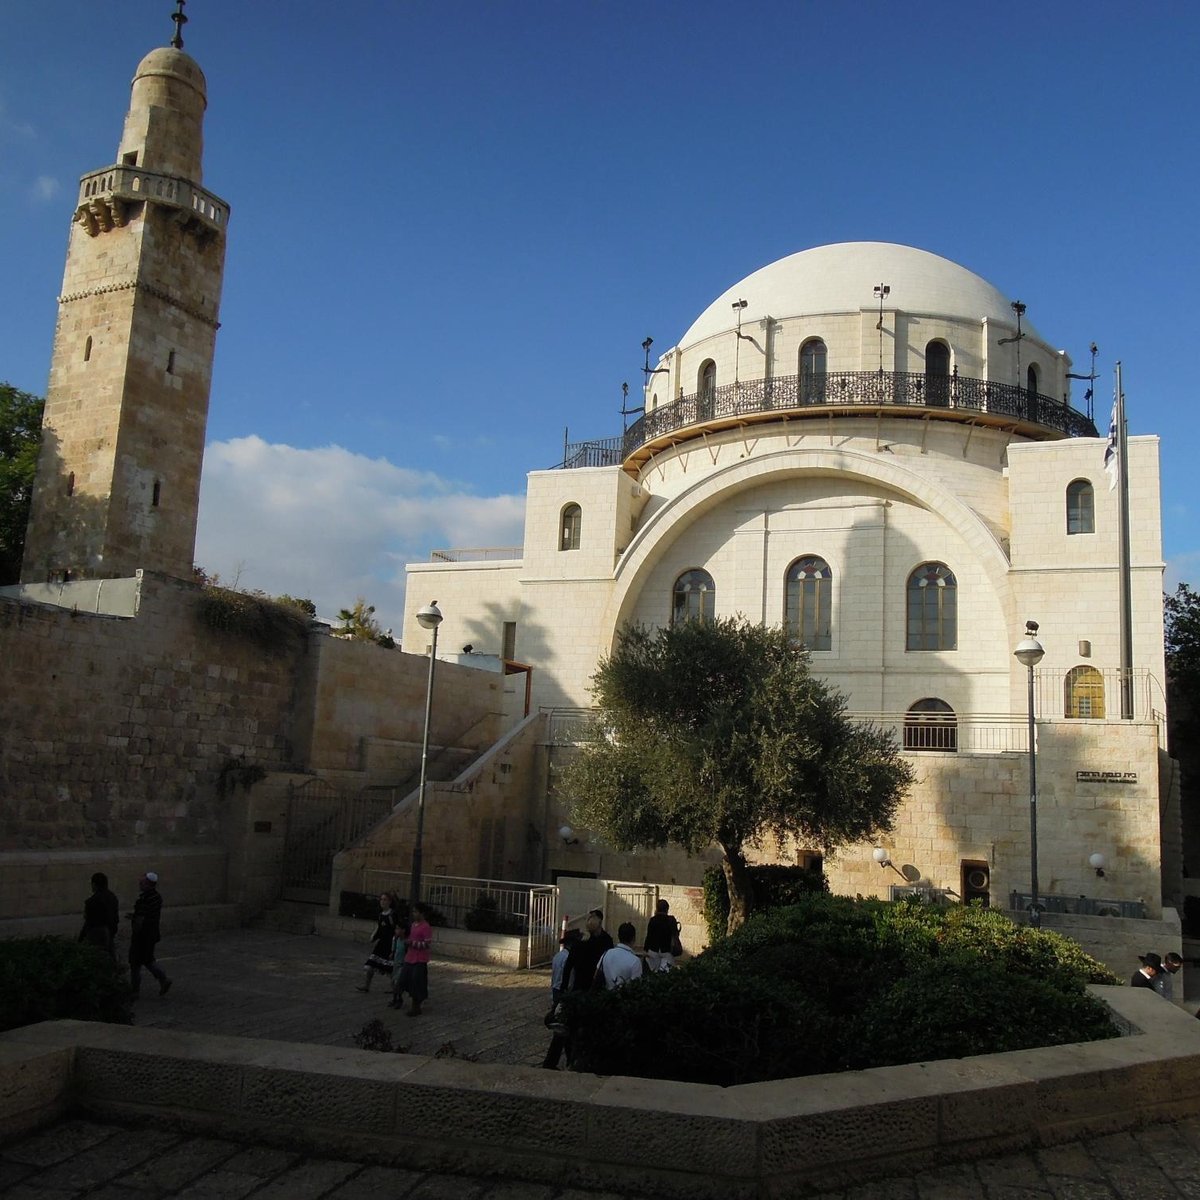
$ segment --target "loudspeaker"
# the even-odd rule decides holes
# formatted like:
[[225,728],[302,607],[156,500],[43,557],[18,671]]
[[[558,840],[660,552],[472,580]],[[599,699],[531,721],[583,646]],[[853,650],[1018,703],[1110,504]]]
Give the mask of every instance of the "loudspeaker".
[[990,870],[987,862],[976,860],[961,860],[961,882],[960,893],[964,904],[979,900],[986,907],[990,905]]

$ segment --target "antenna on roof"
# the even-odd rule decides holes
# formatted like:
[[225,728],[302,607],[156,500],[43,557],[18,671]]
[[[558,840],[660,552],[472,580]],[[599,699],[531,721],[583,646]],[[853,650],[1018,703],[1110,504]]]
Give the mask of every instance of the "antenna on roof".
[[170,17],[175,24],[175,32],[169,44],[174,48],[182,49],[184,45],[182,33],[182,27],[189,20],[183,11],[186,0],[177,0],[177,11]]
[[1027,306],[1019,300],[1014,300],[1009,304],[1016,315],[1017,325],[1017,331],[1014,337],[999,339],[998,345],[1011,344],[1015,343],[1017,347],[1016,356],[1017,371],[1016,369],[1017,386],[1021,387],[1021,373],[1020,344],[1026,335],[1022,328],[1022,317],[1026,310]]

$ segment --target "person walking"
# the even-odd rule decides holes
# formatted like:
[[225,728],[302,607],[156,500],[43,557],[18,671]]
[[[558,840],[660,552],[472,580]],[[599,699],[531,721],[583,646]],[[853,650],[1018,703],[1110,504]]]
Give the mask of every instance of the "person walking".
[[165,996],[171,987],[173,982],[155,962],[155,948],[160,940],[160,922],[163,900],[157,889],[158,875],[149,870],[139,880],[139,894],[132,912],[126,915],[131,921],[129,960],[133,996],[137,998],[140,993],[141,967],[145,967],[158,982],[160,996]]
[[364,963],[362,982],[356,986],[356,991],[369,992],[374,977],[378,974],[391,974],[393,970],[393,945],[397,925],[400,919],[399,905],[393,892],[384,892],[379,895],[380,912],[371,939],[371,951]]
[[645,952],[647,964],[651,972],[668,971],[672,968],[674,961],[673,949],[678,943],[680,932],[679,922],[669,914],[670,905],[668,901],[661,899],[657,901],[655,915],[649,919],[643,948]]
[[433,933],[429,918],[429,909],[422,903],[413,904],[413,921],[408,931],[403,961],[395,980],[392,1007],[402,1007],[404,993],[411,997],[411,1006],[407,1014],[411,1018],[421,1015],[422,1006],[428,996],[428,966],[431,956]]
[[115,940],[119,925],[120,912],[118,898],[109,890],[107,876],[101,872],[96,872],[91,877],[92,894],[85,900],[83,925],[78,938],[79,942],[93,945],[101,949],[115,961]]
[[553,958],[551,966],[551,1004],[543,1023],[552,1031],[552,1039],[541,1066],[547,1069],[557,1069],[562,1056],[567,1048],[565,1029],[560,1020],[559,1004],[570,989],[568,967],[573,949],[582,941],[583,933],[577,929],[569,929],[564,932],[560,940],[560,949]]
[[1184,962],[1180,955],[1170,951],[1162,958],[1162,969],[1154,979],[1153,984],[1158,993],[1169,1001],[1173,1001],[1173,976],[1182,969]]
[[1130,986],[1145,988],[1158,991],[1156,980],[1162,973],[1162,960],[1157,953],[1150,952],[1145,955],[1138,956],[1142,965],[1131,977]]
[[[613,948],[612,938],[603,928],[603,912],[599,909],[590,910],[585,920],[586,938],[575,939],[569,947],[563,969],[560,990],[562,994],[589,989],[596,978],[600,961],[606,951]],[[542,1064],[545,1069],[557,1069],[562,1056],[566,1054],[568,1068],[571,1061],[570,1039],[566,1027],[560,1023],[552,1023],[551,1028],[553,1035]]]
[[642,959],[637,955],[633,945],[636,938],[636,928],[631,922],[625,922],[618,927],[618,944],[604,953],[599,964],[599,973],[607,990],[616,990],[636,979],[640,979],[643,973]]

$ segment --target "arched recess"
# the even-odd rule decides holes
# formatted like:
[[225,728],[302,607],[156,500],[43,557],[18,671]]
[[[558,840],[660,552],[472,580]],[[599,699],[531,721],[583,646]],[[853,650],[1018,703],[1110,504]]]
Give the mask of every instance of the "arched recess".
[[809,338],[800,347],[798,365],[800,400],[801,404],[818,404],[824,402],[826,390],[827,346],[821,338]]
[[925,380],[927,404],[936,407],[948,407],[950,396],[951,353],[948,344],[944,340],[936,339],[927,343],[925,350]]
[[1071,719],[1104,719],[1106,714],[1104,680],[1100,671],[1089,665],[1079,665],[1067,672],[1064,684],[1064,717]]
[[926,697],[911,705],[905,715],[903,734],[903,748],[908,751],[957,751],[957,717],[952,707],[940,698]]
[[716,386],[716,365],[712,359],[706,359],[700,366],[697,376],[697,394],[700,399],[711,402],[715,394]]
[[569,503],[561,509],[560,522],[560,540],[559,549],[563,551],[580,549],[582,517],[582,511],[580,505],[576,503]]
[[856,449],[832,449],[801,446],[769,452],[719,468],[670,499],[644,523],[616,565],[613,589],[600,627],[615,632],[631,618],[645,582],[658,563],[687,528],[707,512],[742,491],[783,478],[801,475],[832,475],[865,482],[896,493],[934,513],[962,538],[987,580],[988,592],[997,599],[1005,625],[1012,628],[1016,619],[1008,577],[1009,563],[998,540],[977,513],[946,487],[906,467],[892,456],[870,454]]
[[1090,534],[1095,532],[1094,498],[1094,488],[1088,479],[1077,479],[1069,483],[1066,490],[1066,529],[1068,535]]

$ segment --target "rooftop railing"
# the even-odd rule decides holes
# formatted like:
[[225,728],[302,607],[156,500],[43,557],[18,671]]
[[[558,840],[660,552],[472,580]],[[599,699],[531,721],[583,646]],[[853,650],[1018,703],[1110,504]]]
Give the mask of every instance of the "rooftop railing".
[[849,408],[895,408],[985,415],[998,419],[1037,425],[1074,437],[1097,437],[1095,423],[1062,400],[1012,385],[958,375],[930,376],[922,372],[856,371],[777,377],[733,383],[683,396],[643,414],[620,438],[597,439],[566,444],[562,468],[618,465],[644,445],[670,433],[693,426],[776,413],[781,415]]
[[120,213],[114,217],[110,210],[124,203],[148,201],[190,211],[211,226],[223,227],[228,223],[229,205],[218,197],[186,180],[125,164],[116,164],[81,177],[76,216],[91,227],[97,225],[105,228],[110,223],[121,224]]

